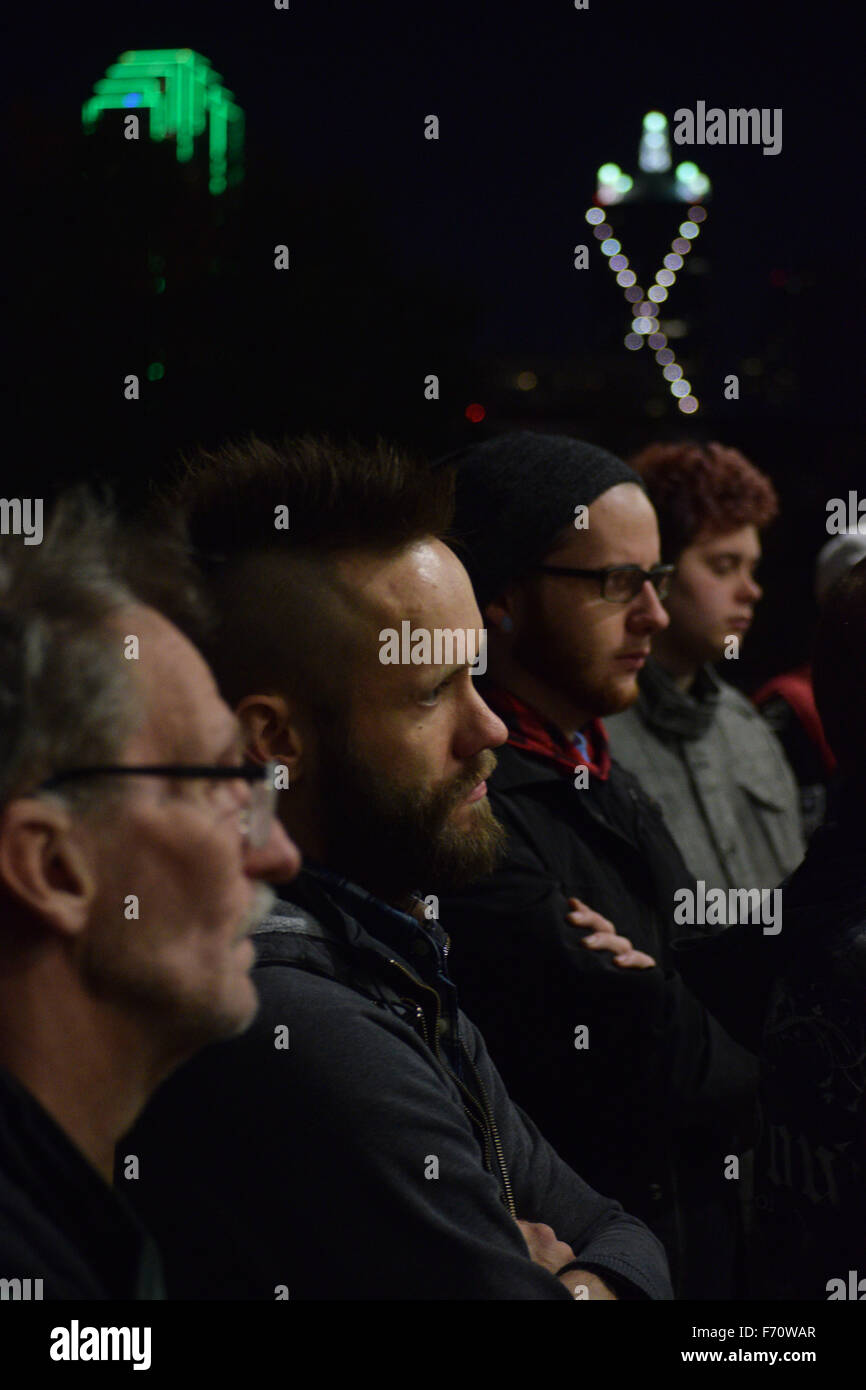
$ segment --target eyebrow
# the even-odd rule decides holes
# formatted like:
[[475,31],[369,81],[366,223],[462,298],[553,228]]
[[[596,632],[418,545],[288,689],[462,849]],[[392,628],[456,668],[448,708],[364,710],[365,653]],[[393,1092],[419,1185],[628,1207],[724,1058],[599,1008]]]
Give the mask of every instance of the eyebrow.
[[419,664],[410,668],[413,688],[423,687],[427,688],[432,685],[440,685],[469,667],[469,662],[446,667],[431,663],[429,664]]

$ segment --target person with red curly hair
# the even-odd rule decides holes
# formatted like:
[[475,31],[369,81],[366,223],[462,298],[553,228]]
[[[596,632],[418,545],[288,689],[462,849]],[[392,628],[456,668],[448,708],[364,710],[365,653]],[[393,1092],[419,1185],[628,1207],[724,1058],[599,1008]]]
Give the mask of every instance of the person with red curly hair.
[[747,699],[719,676],[714,667],[722,658],[736,659],[763,591],[754,576],[761,556],[760,533],[778,513],[778,498],[771,481],[735,449],[712,443],[681,442],[652,444],[632,459],[658,515],[663,559],[677,568],[665,606],[671,623],[654,635],[652,655],[639,675],[639,698],[628,710],[607,721],[613,755],[634,773],[657,802],[689,868],[708,888],[773,888],[800,863],[804,848],[797,785],[778,740]]

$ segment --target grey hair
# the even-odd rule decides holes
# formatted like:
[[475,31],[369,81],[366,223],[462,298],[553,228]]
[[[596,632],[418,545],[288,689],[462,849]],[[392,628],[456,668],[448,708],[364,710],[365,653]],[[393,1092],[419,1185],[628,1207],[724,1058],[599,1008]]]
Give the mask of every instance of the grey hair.
[[[143,703],[134,673],[123,658],[121,628],[113,635],[109,620],[137,600],[124,579],[119,561],[119,533],[112,509],[78,488],[60,497],[40,545],[25,546],[19,536],[0,538],[0,806],[15,797],[34,793],[49,776],[74,767],[114,762],[143,717]],[[106,781],[71,783],[62,792],[85,809],[112,792]]]

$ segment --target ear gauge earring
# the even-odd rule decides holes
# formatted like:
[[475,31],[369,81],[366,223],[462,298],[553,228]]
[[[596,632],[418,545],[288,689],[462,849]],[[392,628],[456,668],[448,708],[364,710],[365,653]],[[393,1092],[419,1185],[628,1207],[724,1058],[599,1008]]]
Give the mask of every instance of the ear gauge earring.
[[510,634],[513,630],[513,622],[511,618],[508,614],[505,614],[502,619],[500,625],[500,631],[505,634]]

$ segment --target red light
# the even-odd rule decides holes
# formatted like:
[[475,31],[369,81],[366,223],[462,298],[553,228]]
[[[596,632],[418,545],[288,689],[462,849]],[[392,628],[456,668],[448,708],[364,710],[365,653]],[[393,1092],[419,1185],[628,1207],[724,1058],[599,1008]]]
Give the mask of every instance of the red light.
[[468,420],[473,423],[479,423],[486,417],[486,409],[480,403],[470,403],[465,410],[465,415]]
[[783,269],[773,269],[770,274],[770,283],[775,288],[785,287],[788,279],[788,273]]

